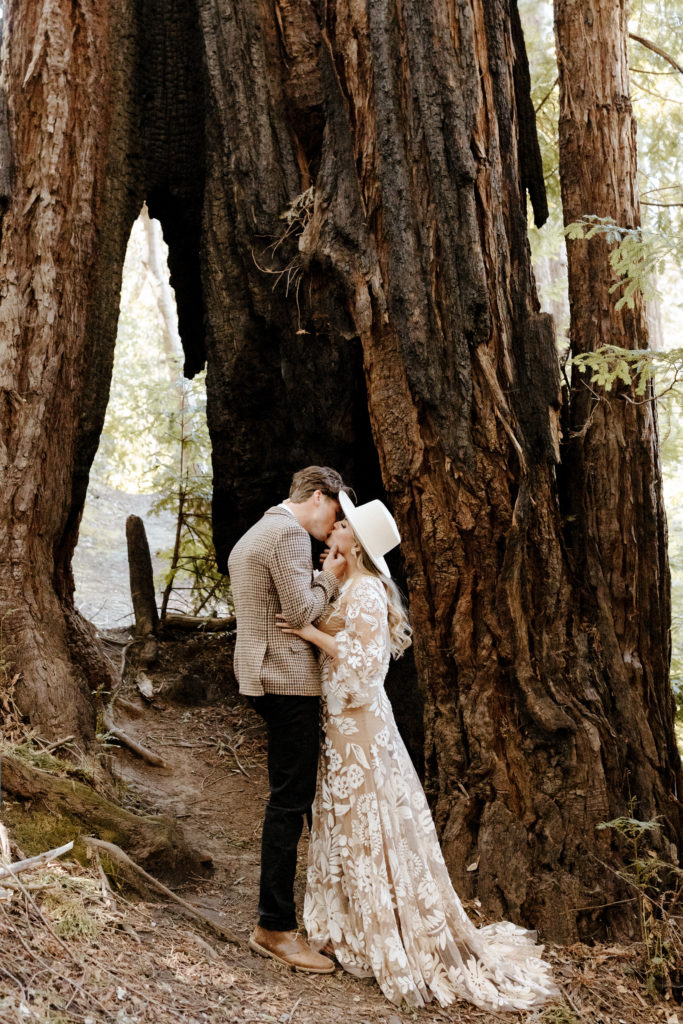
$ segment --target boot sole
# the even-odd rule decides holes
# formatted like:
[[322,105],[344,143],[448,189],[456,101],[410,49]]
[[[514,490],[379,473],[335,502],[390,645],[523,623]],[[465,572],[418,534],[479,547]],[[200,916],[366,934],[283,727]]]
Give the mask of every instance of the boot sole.
[[334,973],[335,968],[332,962],[329,967],[321,968],[307,967],[296,965],[261,946],[251,938],[248,944],[251,950],[266,958],[270,958],[292,970],[303,973],[328,974]]

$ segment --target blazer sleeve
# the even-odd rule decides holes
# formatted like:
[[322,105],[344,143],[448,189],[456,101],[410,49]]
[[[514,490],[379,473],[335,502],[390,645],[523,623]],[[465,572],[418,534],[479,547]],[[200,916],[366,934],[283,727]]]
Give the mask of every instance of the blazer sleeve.
[[322,616],[328,603],[336,597],[339,591],[339,584],[335,574],[325,569],[313,578],[310,546],[310,542],[303,530],[291,529],[284,532],[275,547],[270,566],[271,575],[277,591],[283,614],[290,625],[299,628]]

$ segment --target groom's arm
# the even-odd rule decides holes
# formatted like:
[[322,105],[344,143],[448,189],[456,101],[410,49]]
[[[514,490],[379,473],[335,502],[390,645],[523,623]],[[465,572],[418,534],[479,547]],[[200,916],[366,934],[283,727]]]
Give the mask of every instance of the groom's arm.
[[297,629],[318,618],[323,614],[328,603],[336,597],[339,591],[339,582],[331,570],[322,570],[313,580],[310,541],[304,532],[295,528],[284,532],[275,547],[270,565],[270,571],[279,596],[282,612],[289,624]]

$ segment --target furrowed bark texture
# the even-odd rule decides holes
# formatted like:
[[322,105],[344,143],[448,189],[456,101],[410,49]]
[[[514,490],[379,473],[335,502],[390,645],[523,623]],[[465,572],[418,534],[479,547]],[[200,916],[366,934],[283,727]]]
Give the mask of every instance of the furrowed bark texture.
[[[681,790],[680,760],[673,729],[675,709],[668,676],[670,655],[670,584],[667,557],[667,529],[663,503],[656,411],[653,401],[628,401],[623,394],[599,395],[576,369],[572,374],[568,434],[563,460],[562,495],[568,522],[567,537],[577,578],[577,614],[592,624],[593,642],[599,643],[602,674],[599,696],[612,736],[600,725],[602,744],[616,748],[612,770],[625,798],[634,797],[634,816],[649,820],[661,815],[671,837],[680,826]],[[565,223],[577,222],[587,215],[610,217],[623,228],[637,228],[640,222],[636,159],[636,126],[629,95],[627,4],[555,0],[560,91],[560,166]],[[615,309],[621,290],[609,294],[613,280],[606,241],[601,237],[567,242],[572,354],[593,351],[608,343],[627,348],[648,348],[647,319],[640,294],[632,308]]]
[[0,598],[3,628],[3,657],[23,673],[17,697],[35,725],[48,737],[72,732],[88,739],[94,731],[86,675],[100,669],[103,683],[108,678],[103,659],[93,651],[71,602],[62,600],[69,573],[59,555],[69,523],[73,469],[77,454],[84,365],[89,344],[83,311],[89,300],[90,267],[96,256],[105,167],[102,155],[110,125],[106,37],[109,25],[106,6],[88,2],[73,7],[45,0],[32,5],[5,4],[3,88],[8,100],[8,124],[12,161],[11,197],[4,217],[0,255],[0,400],[3,404],[0,419]]
[[[88,474],[106,406],[124,242],[144,197],[167,238],[188,374],[208,359],[207,393],[214,466],[214,529],[219,560],[265,507],[284,496],[292,470],[311,462],[334,464],[355,485],[360,501],[385,493],[398,519],[414,631],[419,692],[408,666],[394,683],[398,709],[424,705],[425,777],[455,884],[465,897],[477,893],[488,911],[534,924],[548,937],[570,940],[602,928],[615,883],[592,856],[610,857],[609,841],[594,825],[626,810],[622,757],[604,655],[600,627],[583,619],[563,541],[556,480],[560,384],[550,318],[540,314],[531,277],[525,214],[528,189],[539,223],[546,213],[519,20],[511,0],[360,0],[356,3],[268,0],[251,5],[231,0],[157,0],[124,13],[111,2],[96,95],[103,118],[82,116],[88,132],[105,132],[86,177],[91,190],[69,215],[97,223],[79,237],[67,288],[80,290],[64,345],[76,387],[58,393],[75,423],[64,435],[57,477],[40,477],[52,510],[40,524],[41,561],[27,539],[19,561],[26,570],[56,581],[52,620],[28,617],[36,644],[55,641],[57,614],[70,607],[70,561]],[[18,238],[27,187],[22,185],[5,220],[14,237],[3,259],[19,245],[23,296],[32,296],[30,268],[43,265],[39,240]],[[9,112],[27,128],[12,139],[30,155],[29,115],[13,74]],[[656,782],[671,838],[676,824],[669,775]],[[65,170],[44,191],[62,217]],[[663,716],[650,726],[655,742],[672,742]],[[13,359],[29,358],[34,333],[27,332]],[[662,688],[661,662],[652,662],[649,679]],[[25,462],[15,473],[18,484],[33,477]],[[63,337],[57,319],[44,344]],[[53,145],[47,126],[37,135],[43,147]],[[28,28],[19,49],[42,36]],[[69,56],[67,85],[80,64]]]
[[[557,534],[552,486],[559,387],[550,320],[539,314],[531,282],[515,125],[517,117],[509,11],[505,5],[436,5],[376,3],[332,10],[327,29],[330,95],[338,97],[328,136],[338,148],[323,161],[318,245],[345,271],[350,303],[363,344],[371,418],[386,486],[403,535],[418,667],[425,696],[427,782],[456,886],[467,895],[476,891],[492,912],[533,921],[547,934],[573,935],[576,917],[564,908],[576,905],[590,809],[582,806],[593,753],[568,688],[568,668],[555,630],[569,597]],[[352,181],[355,167],[359,193],[347,200],[333,182]],[[343,238],[353,238],[361,258],[338,247]],[[465,865],[479,861],[476,881]]]
[[[265,495],[280,500],[287,495],[292,472],[307,463],[330,464],[375,490],[382,485],[369,427],[360,348],[341,282],[317,263],[310,264],[296,243],[313,212],[312,184],[319,160],[323,118],[323,84],[318,62],[320,29],[310,2],[248,5],[231,0],[198,0],[206,57],[210,102],[207,120],[207,157],[203,247],[208,364],[207,393],[214,468],[214,528],[219,563],[225,564],[233,541],[262,514]],[[282,218],[290,210],[291,224]]]

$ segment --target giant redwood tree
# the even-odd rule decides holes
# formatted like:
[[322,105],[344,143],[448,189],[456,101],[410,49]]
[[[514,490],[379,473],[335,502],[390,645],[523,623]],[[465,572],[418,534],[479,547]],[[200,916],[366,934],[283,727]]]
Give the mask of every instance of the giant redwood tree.
[[[655,405],[650,396],[635,400],[626,387],[615,394],[598,393],[577,368],[573,369],[560,483],[568,521],[566,534],[582,616],[596,623],[601,649],[606,717],[620,738],[620,768],[634,788],[641,818],[652,819],[666,807],[665,792],[680,796],[676,774],[679,759],[673,730],[674,706],[666,681],[670,657],[670,588]],[[636,129],[629,88],[627,4],[555,0],[555,16],[560,92],[560,168],[563,210],[566,225],[597,215],[630,230],[640,226],[637,174]],[[611,344],[630,349],[648,347],[647,321],[641,295],[636,293],[632,306],[619,307],[620,292],[609,264],[609,247],[603,234],[585,239],[567,241],[572,355],[583,354]]]
[[[537,925],[548,938],[571,939],[604,925],[615,882],[601,863],[613,856],[595,824],[625,811],[632,795],[638,812],[661,815],[667,855],[681,829],[680,764],[674,747],[666,662],[654,649],[666,637],[666,596],[651,627],[643,599],[596,615],[594,582],[572,539],[580,529],[606,580],[629,583],[656,587],[666,575],[655,447],[636,424],[630,456],[633,503],[658,537],[657,566],[621,564],[628,544],[608,545],[591,501],[566,496],[584,482],[565,475],[560,460],[560,383],[550,318],[538,312],[526,238],[526,195],[542,223],[545,203],[522,33],[514,0],[263,0],[259,5],[232,0],[83,0],[78,5],[7,0],[3,80],[8,106],[11,185],[2,227],[0,577],[3,628],[20,681],[21,705],[44,735],[90,727],[89,690],[104,680],[105,666],[73,605],[70,566],[91,463],[103,421],[111,371],[121,269],[129,229],[144,200],[165,231],[189,375],[207,362],[208,415],[214,453],[216,546],[223,563],[235,538],[284,489],[292,469],[309,462],[329,462],[347,474],[362,501],[384,489],[399,522],[415,638],[415,664],[424,711],[426,782],[454,881],[464,896],[476,892],[489,911]],[[641,638],[651,628],[659,632],[633,650],[642,675],[617,675],[622,615]],[[605,425],[604,460],[615,457]],[[606,585],[602,609],[616,598]]]

